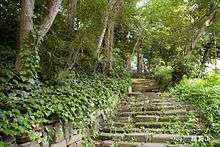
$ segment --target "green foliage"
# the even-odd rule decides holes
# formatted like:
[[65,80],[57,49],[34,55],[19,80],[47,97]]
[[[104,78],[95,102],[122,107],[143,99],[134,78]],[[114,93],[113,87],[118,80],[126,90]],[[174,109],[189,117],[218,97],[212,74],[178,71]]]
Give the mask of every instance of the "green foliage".
[[121,94],[126,92],[129,82],[129,77],[125,76],[123,78],[109,77],[105,77],[101,75],[97,74],[94,76],[90,76],[80,73],[70,74],[72,73],[64,73],[59,76],[57,80],[52,83],[44,84],[38,81],[35,81],[36,85],[28,85],[24,83],[20,82],[16,84],[12,84],[11,81],[20,80],[15,78],[16,76],[11,72],[4,72],[6,77],[4,81],[1,81],[0,106],[0,133],[1,135],[0,140],[4,140],[4,136],[30,136],[33,140],[37,137],[32,130],[34,125],[42,125],[46,123],[50,120],[55,118],[64,121],[70,121],[74,124],[76,128],[81,126],[77,124],[85,122],[88,117],[90,117],[90,114],[96,110],[105,109],[113,106],[117,98]]
[[190,77],[199,77],[201,74],[201,68],[200,63],[199,56],[193,55],[188,55],[184,56],[178,57],[172,61],[173,72],[172,73],[172,81],[173,83],[177,83],[182,79],[184,75]]
[[171,84],[172,76],[172,67],[170,66],[161,65],[157,65],[153,71],[153,76],[159,83],[162,90],[165,90],[167,87],[168,86]]
[[173,95],[178,96],[181,100],[186,101],[186,100],[190,101],[199,108],[202,112],[206,114],[206,118],[209,124],[209,131],[214,135],[219,136],[220,134],[220,112],[219,114],[220,106],[220,74],[214,73],[207,76],[203,79],[198,79],[200,78],[194,79],[187,79],[185,78],[171,91]]

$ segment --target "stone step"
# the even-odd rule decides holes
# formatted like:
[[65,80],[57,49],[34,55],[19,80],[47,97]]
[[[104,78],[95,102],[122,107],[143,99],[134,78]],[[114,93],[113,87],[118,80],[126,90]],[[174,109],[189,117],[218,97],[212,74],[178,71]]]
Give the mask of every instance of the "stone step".
[[148,86],[144,85],[146,86],[140,85],[136,85],[134,86],[133,84],[132,89],[132,91],[135,92],[158,92],[159,90],[159,86],[155,84],[156,85],[150,85]]
[[[105,127],[107,128],[102,128],[100,131],[104,133],[141,133],[145,132],[143,133],[159,134],[166,133],[171,134],[173,133],[172,130],[164,128],[140,128],[130,127],[132,128],[124,127]],[[205,131],[206,130],[197,129],[195,130],[189,130],[190,135],[191,134],[195,134],[200,135],[204,133]]]
[[146,143],[130,142],[122,142],[106,141],[100,141],[102,142],[97,142],[95,145],[95,147],[113,147],[111,146],[118,147],[184,147],[184,145],[182,144],[175,144],[159,143]]
[[159,134],[141,133],[122,133],[124,134],[116,133],[101,133],[98,139],[103,140],[123,141],[135,142],[139,142],[146,143],[148,142],[153,143],[162,143],[173,142],[184,143],[184,142],[188,143],[197,141],[203,139],[203,136],[191,135],[187,135],[169,134]]
[[139,103],[137,104],[143,103],[141,104],[146,103],[144,104],[153,103],[174,103],[172,102],[176,103],[176,99],[152,99],[152,100],[148,98],[144,99],[136,99],[128,100],[130,99],[126,100],[123,100],[119,103],[126,104],[136,104]]
[[171,127],[178,125],[176,126],[181,126],[185,128],[185,127],[188,128],[190,127],[190,129],[196,129],[200,127],[198,127],[199,123],[198,125],[194,125],[191,123],[175,122],[142,122],[128,123],[116,122],[112,122],[112,123],[108,125],[114,127],[116,127],[133,128],[131,127],[138,128],[154,128],[152,129],[159,128],[166,129],[173,128]]
[[[139,128],[164,128],[162,129],[167,128],[171,128],[171,127],[176,125],[177,123],[173,122],[137,122],[133,124],[134,127]],[[189,123],[178,123],[179,124],[177,125],[186,126],[191,126],[191,124]],[[126,126],[126,124],[123,125]],[[121,125],[122,127],[122,124]]]
[[117,121],[123,123],[127,123],[132,121],[132,117],[117,117],[113,118],[113,121]]
[[134,117],[138,115],[159,115],[157,116],[166,115],[186,115],[190,113],[195,113],[195,111],[187,111],[183,109],[176,109],[178,110],[173,110],[163,111],[165,112],[161,111],[143,111],[131,112],[133,111],[121,112],[117,113],[117,117],[132,117],[130,116]]
[[190,117],[186,115],[172,116],[166,116],[150,115],[137,115],[134,119],[135,122],[168,122],[183,121],[187,121],[189,118]]
[[137,78],[139,79],[135,78],[133,80],[132,78],[132,83],[136,83],[149,82],[157,82],[155,80],[149,79],[145,79]]
[[139,102],[131,102],[121,103],[123,104],[135,106],[179,106],[182,104],[178,102],[171,102],[167,101],[163,102],[147,102],[141,101],[143,102],[137,101]]
[[178,116],[174,115],[168,116],[169,115],[164,116],[154,115],[138,115],[134,117],[129,116],[131,117],[117,117],[113,118],[113,120],[119,122],[123,123],[136,122],[170,122],[183,121],[187,121],[190,117],[186,115],[176,115]]
[[151,105],[142,106],[126,105],[119,105],[118,110],[118,112],[134,111],[160,111],[164,110],[165,111],[179,109],[184,109],[184,107],[187,111],[192,110],[193,110],[193,108],[187,105],[184,105],[180,106],[182,105],[174,106],[176,105],[164,106],[149,106]]

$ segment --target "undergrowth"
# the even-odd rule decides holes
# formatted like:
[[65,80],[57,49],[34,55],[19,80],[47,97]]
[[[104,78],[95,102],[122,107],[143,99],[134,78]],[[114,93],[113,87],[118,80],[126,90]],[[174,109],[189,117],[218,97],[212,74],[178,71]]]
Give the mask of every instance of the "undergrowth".
[[219,138],[220,134],[220,74],[218,73],[212,73],[201,79],[202,78],[192,79],[188,79],[184,78],[176,87],[171,90],[171,94],[178,97],[180,100],[185,101],[189,101],[193,103],[199,110],[205,114],[205,120],[208,126],[206,127],[208,128],[207,133],[212,134],[213,137]]
[[1,70],[0,89],[0,142],[4,141],[5,137],[10,136],[16,137],[21,136],[29,136],[33,140],[38,138],[33,131],[33,126],[45,125],[50,120],[56,118],[64,122],[71,121],[76,129],[80,127],[79,122],[82,122],[91,115],[91,113],[99,109],[105,109],[111,107],[115,100],[115,98],[126,92],[131,79],[125,74],[123,78],[115,76],[113,77],[106,77],[100,74],[96,73],[95,76],[89,76],[82,73],[78,73],[64,74],[52,82],[48,83],[37,80],[30,79],[28,80],[24,80],[20,77],[16,76],[12,71],[5,70]]

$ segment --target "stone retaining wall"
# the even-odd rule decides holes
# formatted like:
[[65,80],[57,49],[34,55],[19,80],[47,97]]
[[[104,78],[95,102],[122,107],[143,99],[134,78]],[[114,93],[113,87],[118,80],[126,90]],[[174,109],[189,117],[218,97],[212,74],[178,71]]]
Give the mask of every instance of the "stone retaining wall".
[[[55,121],[51,121],[46,125],[42,127],[37,126],[33,126],[33,131],[41,137],[36,141],[30,141],[30,138],[26,137],[19,137],[21,138],[15,137],[10,137],[5,140],[6,146],[9,147],[81,147],[83,142],[82,141],[82,135],[77,130],[73,128],[73,126],[71,122],[67,123],[62,123],[61,121],[57,120]],[[91,124],[89,125],[93,126],[90,128],[98,131],[98,128],[103,126],[104,124],[105,126],[106,120],[111,116],[106,116],[112,114],[112,110],[108,109],[104,110],[100,110],[93,113],[90,117]],[[102,115],[105,114],[104,116]]]
[[37,141],[34,141],[26,142],[27,138],[19,138],[21,139],[11,137],[6,140],[7,146],[12,147],[56,147],[77,147],[81,146],[82,138],[80,134],[78,134],[77,130],[73,129],[72,124],[70,123],[64,123],[58,122],[56,123],[50,124],[43,127],[34,127],[35,131],[40,137]]

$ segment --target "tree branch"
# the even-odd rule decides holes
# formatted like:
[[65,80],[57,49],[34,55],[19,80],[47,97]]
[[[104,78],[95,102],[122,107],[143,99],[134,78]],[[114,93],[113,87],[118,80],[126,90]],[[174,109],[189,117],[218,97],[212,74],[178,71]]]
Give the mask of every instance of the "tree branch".
[[189,49],[188,48],[188,52],[189,52],[193,51],[191,50],[197,47],[196,46],[199,40],[208,27],[211,26],[217,13],[219,8],[217,8],[213,10],[210,14],[207,19],[199,30],[197,31],[195,36],[193,40]]

